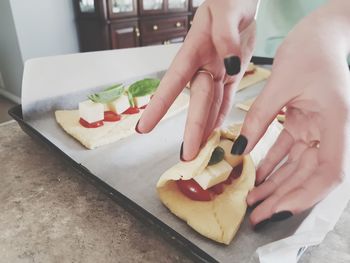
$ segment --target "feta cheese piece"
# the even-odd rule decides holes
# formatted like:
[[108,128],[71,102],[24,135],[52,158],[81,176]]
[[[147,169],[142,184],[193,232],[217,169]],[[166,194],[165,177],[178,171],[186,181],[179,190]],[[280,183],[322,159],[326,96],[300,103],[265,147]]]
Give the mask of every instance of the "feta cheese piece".
[[216,164],[209,166],[207,166],[205,170],[200,174],[194,177],[193,179],[205,190],[213,186],[226,180],[229,176],[232,170],[232,168],[230,164],[224,160],[222,160],[222,161]]
[[92,123],[103,120],[104,118],[104,105],[101,103],[96,103],[90,100],[86,100],[88,101],[80,102],[79,105],[79,114],[80,118],[84,119],[86,122],[91,123]]
[[151,95],[147,95],[145,96],[139,97],[135,97],[134,100],[135,106],[140,108],[141,107],[142,107],[148,104],[151,98]]
[[121,114],[127,110],[130,106],[130,104],[127,96],[126,95],[122,95],[122,96],[115,100],[109,103],[108,104],[108,108],[112,111],[118,114]]

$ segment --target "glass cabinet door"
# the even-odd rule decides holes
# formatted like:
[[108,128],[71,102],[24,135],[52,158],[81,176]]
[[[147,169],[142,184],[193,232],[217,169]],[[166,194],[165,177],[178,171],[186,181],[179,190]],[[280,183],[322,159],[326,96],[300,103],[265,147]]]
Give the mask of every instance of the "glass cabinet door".
[[133,12],[134,10],[133,0],[112,0],[112,12],[116,14],[121,13],[126,13]]
[[136,0],[108,0],[109,17],[114,18],[125,17],[136,16],[137,14],[137,7]]
[[169,10],[174,9],[187,9],[187,0],[168,0],[168,8]]
[[143,10],[148,11],[158,10],[162,10],[163,8],[163,0],[145,0],[141,1],[143,2]]
[[94,0],[79,0],[79,4],[80,12],[83,13],[94,13],[95,11],[95,7]]

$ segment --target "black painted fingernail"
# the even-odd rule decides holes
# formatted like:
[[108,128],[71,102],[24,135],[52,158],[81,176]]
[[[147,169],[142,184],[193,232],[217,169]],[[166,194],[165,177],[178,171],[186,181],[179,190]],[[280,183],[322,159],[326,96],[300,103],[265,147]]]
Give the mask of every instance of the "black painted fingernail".
[[138,127],[139,121],[139,119],[135,127],[135,131],[140,134],[143,134],[139,131]]
[[180,150],[180,159],[181,161],[185,161],[182,156],[183,154],[183,142],[182,142]]
[[241,155],[244,151],[247,145],[248,140],[247,139],[245,136],[241,135],[239,135],[235,141],[233,145],[231,150],[231,154],[236,155]]
[[266,225],[270,222],[270,221],[269,217],[268,219],[266,219],[260,222],[253,227],[254,232],[255,231],[258,231],[262,229]]
[[224,64],[226,69],[226,73],[231,76],[235,75],[239,73],[241,69],[241,62],[239,57],[237,56],[232,56],[224,59]]
[[294,215],[293,214],[293,213],[289,211],[283,211],[273,214],[271,218],[270,218],[272,222],[275,222],[284,220]]

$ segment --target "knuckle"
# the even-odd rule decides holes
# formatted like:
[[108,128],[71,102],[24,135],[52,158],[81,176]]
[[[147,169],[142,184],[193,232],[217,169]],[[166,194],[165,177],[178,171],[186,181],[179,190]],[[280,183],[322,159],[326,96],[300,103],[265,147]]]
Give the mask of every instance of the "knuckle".
[[155,96],[154,99],[159,108],[160,113],[161,112],[163,112],[167,111],[170,106],[170,104],[163,96],[159,95],[157,96]]
[[245,119],[245,123],[247,123],[248,127],[249,127],[254,130],[259,128],[263,125],[264,119],[260,109],[256,107],[255,107],[254,111],[249,111]]
[[335,175],[333,176],[334,180],[333,178],[335,184],[337,185],[341,184],[344,180],[345,178],[345,174],[342,172],[338,172],[340,173],[335,173]]
[[229,51],[231,51],[235,48],[236,44],[232,37],[232,33],[231,32],[223,31],[225,32],[216,33],[212,36],[213,40],[213,41],[218,49],[219,51],[220,49],[223,54],[229,53],[233,53]]
[[222,104],[222,97],[219,96],[219,97],[214,98],[212,104],[213,102],[213,106],[216,108],[220,108]]
[[178,69],[174,69],[172,74],[174,75],[172,76],[176,76],[176,77],[180,83],[182,83],[183,85],[187,85],[185,84],[189,81],[188,80],[186,76],[186,73],[185,72]]
[[208,102],[212,103],[214,99],[213,89],[209,86],[205,85],[198,86],[194,85],[191,89],[191,95],[197,97],[197,96],[202,98]]
[[192,122],[192,126],[193,125],[195,130],[204,131],[205,127],[205,126],[204,122],[203,122],[199,120],[196,120]]

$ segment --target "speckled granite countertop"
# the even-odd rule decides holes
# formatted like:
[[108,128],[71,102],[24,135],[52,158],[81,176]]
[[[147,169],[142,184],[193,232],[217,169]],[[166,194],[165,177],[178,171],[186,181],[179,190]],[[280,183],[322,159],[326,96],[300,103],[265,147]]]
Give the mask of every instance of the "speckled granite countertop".
[[[0,262],[178,262],[193,262],[190,258],[163,238],[161,234],[131,215],[89,182],[83,178],[58,155],[32,139],[23,132],[16,123],[12,122],[4,125],[0,125],[0,241]],[[350,262],[350,204],[336,226],[320,246],[308,249],[299,262],[315,262],[319,263],[338,262]]]

